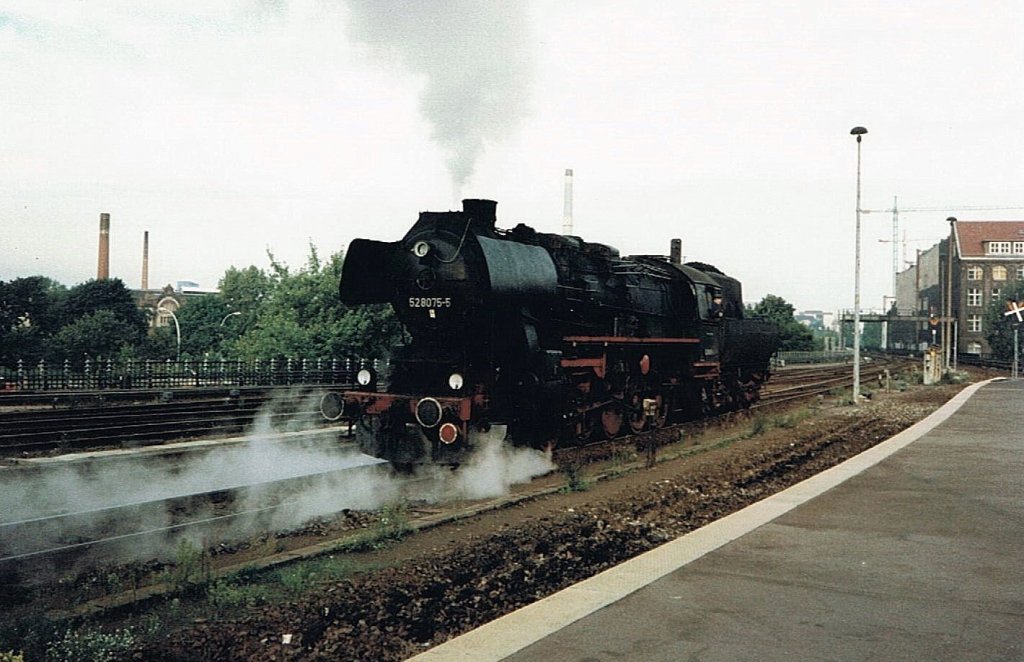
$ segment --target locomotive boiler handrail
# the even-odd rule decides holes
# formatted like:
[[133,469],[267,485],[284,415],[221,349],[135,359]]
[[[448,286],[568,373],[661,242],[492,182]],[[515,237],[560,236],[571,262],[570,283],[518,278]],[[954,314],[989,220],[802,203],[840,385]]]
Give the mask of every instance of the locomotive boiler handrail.
[[650,344],[654,345],[663,344],[699,344],[701,339],[695,338],[640,338],[624,336],[568,336],[563,338],[564,341],[575,344]]

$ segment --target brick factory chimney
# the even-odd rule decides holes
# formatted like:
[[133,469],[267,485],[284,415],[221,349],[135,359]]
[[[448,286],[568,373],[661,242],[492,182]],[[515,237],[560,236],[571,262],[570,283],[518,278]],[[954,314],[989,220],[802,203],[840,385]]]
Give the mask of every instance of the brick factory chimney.
[[144,291],[148,290],[148,256],[149,242],[148,231],[144,231],[143,257],[142,264],[141,289]]
[[573,235],[573,189],[573,169],[565,169],[563,224],[562,235]]
[[104,280],[109,278],[109,243],[110,217],[109,213],[100,213],[100,220],[99,246],[98,255],[98,259],[97,280]]
[[677,266],[682,264],[682,241],[678,238],[672,238],[670,246],[670,263]]

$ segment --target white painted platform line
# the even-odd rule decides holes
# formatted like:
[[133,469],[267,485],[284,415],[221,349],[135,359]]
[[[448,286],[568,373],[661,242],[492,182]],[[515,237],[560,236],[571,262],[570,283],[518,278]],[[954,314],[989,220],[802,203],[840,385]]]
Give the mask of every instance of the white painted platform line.
[[981,387],[999,378],[968,386],[948,402],[924,419],[889,439],[834,467],[774,495],[612,568],[413,657],[410,662],[465,661],[479,662],[501,660],[611,603],[615,602],[716,549],[769,522],[883,460],[924,435],[951,416]]

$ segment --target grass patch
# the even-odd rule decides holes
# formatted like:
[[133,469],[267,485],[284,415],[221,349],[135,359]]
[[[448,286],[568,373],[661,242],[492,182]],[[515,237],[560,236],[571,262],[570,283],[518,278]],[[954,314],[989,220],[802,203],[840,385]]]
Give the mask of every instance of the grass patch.
[[351,538],[340,543],[332,549],[335,551],[345,553],[355,553],[372,551],[384,548],[392,543],[402,539],[412,531],[409,521],[406,504],[402,504],[394,506],[390,506],[381,511],[377,520],[373,526]]
[[559,468],[565,477],[566,483],[558,490],[562,493],[580,492],[589,490],[592,484],[592,480],[588,479],[584,474],[582,464],[577,462],[570,462]]

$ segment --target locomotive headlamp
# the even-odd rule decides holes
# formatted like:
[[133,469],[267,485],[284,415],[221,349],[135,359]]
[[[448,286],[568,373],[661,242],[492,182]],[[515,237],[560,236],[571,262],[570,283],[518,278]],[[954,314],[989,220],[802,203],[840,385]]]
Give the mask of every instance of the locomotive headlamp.
[[358,371],[356,378],[357,383],[361,386],[367,386],[371,384],[373,380],[373,372],[370,370],[365,368]]
[[461,374],[456,372],[451,374],[448,379],[448,383],[450,388],[454,391],[458,391],[462,388],[464,384],[464,380]]
[[415,416],[420,425],[426,428],[432,428],[437,426],[441,420],[443,411],[441,405],[436,399],[429,397],[425,397],[417,402],[415,410]]
[[421,240],[416,242],[413,246],[412,251],[416,256],[421,258],[424,257],[429,253],[431,248],[429,243]]
[[457,426],[450,422],[446,422],[440,427],[438,435],[441,442],[447,445],[454,443],[458,438],[458,430]]

